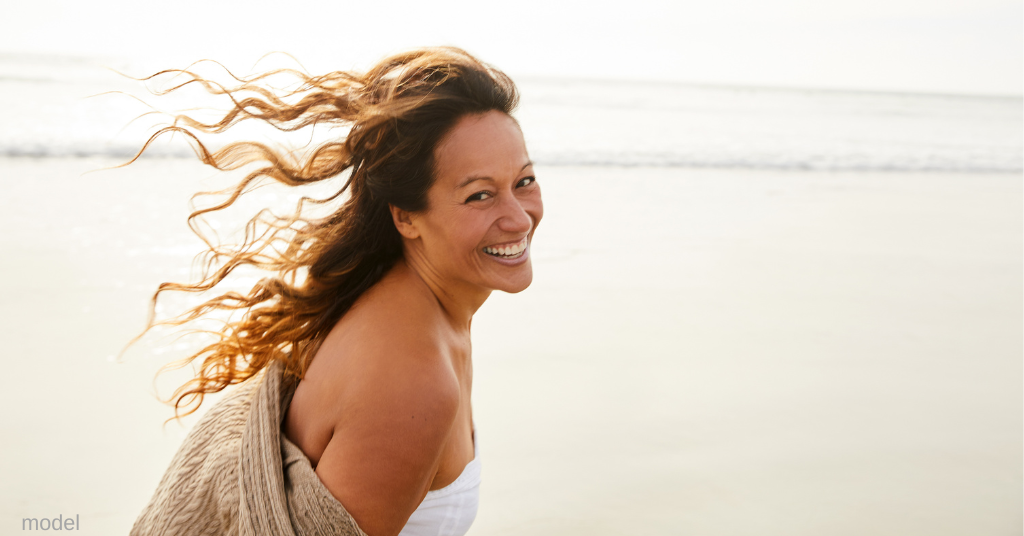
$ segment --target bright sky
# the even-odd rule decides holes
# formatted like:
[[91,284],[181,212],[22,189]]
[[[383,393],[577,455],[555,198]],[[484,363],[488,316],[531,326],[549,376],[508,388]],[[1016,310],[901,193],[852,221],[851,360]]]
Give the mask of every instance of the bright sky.
[[218,59],[243,72],[268,51],[286,51],[300,58],[312,72],[365,66],[388,53],[414,46],[448,44],[460,46],[514,75],[571,76],[685,81],[697,83],[1021,95],[1024,78],[1024,7],[1019,0],[673,0],[584,1],[522,0],[516,2],[371,0],[361,2],[293,0],[280,2],[196,0],[149,2],[141,0],[37,0],[6,3],[0,26],[0,51],[133,58],[141,59],[148,68],[179,67],[202,57]]

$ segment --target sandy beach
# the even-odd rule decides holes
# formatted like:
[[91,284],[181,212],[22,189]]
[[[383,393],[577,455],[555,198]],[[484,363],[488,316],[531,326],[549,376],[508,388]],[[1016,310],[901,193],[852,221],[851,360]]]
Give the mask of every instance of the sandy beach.
[[[533,245],[535,284],[521,295],[494,294],[474,321],[474,403],[484,474],[480,512],[472,536],[530,535],[997,535],[1022,533],[1022,293],[1024,289],[1024,186],[1020,173],[821,172],[635,167],[539,166],[546,213]],[[189,159],[145,159],[129,168],[81,175],[114,160],[0,158],[0,276],[0,331],[5,372],[1,379],[0,533],[15,531],[22,517],[80,516],[82,535],[126,534],[195,417],[163,426],[171,411],[154,398],[152,379],[158,368],[188,350],[172,341],[146,340],[118,361],[113,357],[144,325],[150,294],[161,281],[183,279],[200,244],[185,227],[188,196],[206,185],[212,173]],[[180,375],[160,382],[163,395]]]

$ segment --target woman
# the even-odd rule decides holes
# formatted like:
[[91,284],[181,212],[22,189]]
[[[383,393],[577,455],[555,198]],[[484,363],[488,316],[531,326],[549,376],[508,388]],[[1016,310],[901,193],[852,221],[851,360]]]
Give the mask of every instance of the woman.
[[[480,463],[471,407],[472,373],[470,330],[473,315],[493,290],[520,292],[531,283],[530,242],[543,214],[541,196],[518,124],[510,115],[519,97],[510,78],[456,48],[422,49],[388,58],[364,74],[338,73],[304,79],[303,87],[287,100],[257,85],[259,77],[229,90],[192,76],[211,92],[229,94],[236,107],[215,125],[178,118],[193,129],[217,133],[242,120],[259,119],[286,130],[329,121],[352,126],[345,140],[323,144],[298,163],[258,143],[236,143],[212,154],[196,139],[200,159],[221,170],[261,163],[216,210],[228,206],[254,182],[266,177],[294,186],[346,179],[329,200],[345,200],[329,218],[307,222],[299,210],[292,218],[255,217],[243,244],[231,250],[212,246],[206,278],[195,285],[161,285],[153,302],[163,290],[206,291],[237,267],[252,264],[278,273],[259,282],[247,296],[228,292],[189,311],[178,323],[218,310],[241,310],[245,315],[227,325],[215,342],[188,360],[202,360],[198,376],[176,392],[176,407],[196,408],[203,395],[242,383],[209,411],[189,434],[132,534],[365,534],[377,536],[466,533],[476,513]],[[162,132],[190,130],[175,125]]]

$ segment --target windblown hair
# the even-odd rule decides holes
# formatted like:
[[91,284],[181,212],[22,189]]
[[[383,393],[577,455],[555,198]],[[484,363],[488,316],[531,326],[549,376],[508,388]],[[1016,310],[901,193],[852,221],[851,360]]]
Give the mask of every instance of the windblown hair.
[[[221,330],[214,341],[178,364],[200,363],[196,375],[171,395],[176,415],[187,415],[199,408],[204,396],[253,377],[276,360],[282,362],[286,373],[301,378],[326,335],[361,295],[376,283],[402,255],[402,241],[390,215],[389,204],[413,213],[427,208],[426,194],[434,179],[434,149],[462,116],[496,110],[510,115],[518,103],[518,91],[509,77],[462,50],[448,47],[416,50],[388,57],[364,74],[340,71],[314,77],[294,70],[278,70],[248,78],[238,78],[235,87],[222,86],[187,70],[162,71],[147,79],[170,73],[187,77],[168,92],[196,83],[212,94],[229,96],[234,107],[216,122],[204,123],[183,115],[151,137],[129,163],[137,159],[156,138],[174,131],[188,136],[200,161],[221,171],[258,165],[235,186],[221,203],[191,212],[188,225],[208,245],[201,280],[193,283],[162,283],[153,295],[147,332],[158,324],[180,326],[215,312],[240,313]],[[248,221],[242,243],[226,246],[209,241],[195,224],[202,215],[227,208],[257,184],[268,179],[294,188],[330,180],[340,183],[326,199],[302,199],[293,215],[278,218],[265,209]],[[196,133],[216,134],[247,120],[260,121],[289,132],[322,123],[349,126],[347,137],[324,143],[298,157],[256,142],[235,142],[211,153]],[[207,300],[172,319],[155,323],[155,307],[161,294],[168,291],[210,292],[237,267],[253,266],[275,275],[259,280],[248,293],[226,292]],[[341,207],[326,218],[310,219],[302,216],[303,202],[326,203],[337,200]],[[281,74],[298,78],[299,88],[285,92],[268,87],[267,78]]]

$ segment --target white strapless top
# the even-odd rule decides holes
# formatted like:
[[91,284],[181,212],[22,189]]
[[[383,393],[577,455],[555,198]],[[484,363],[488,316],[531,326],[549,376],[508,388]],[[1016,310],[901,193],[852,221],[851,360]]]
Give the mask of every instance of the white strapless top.
[[461,474],[449,485],[438,490],[428,491],[424,499],[411,516],[398,536],[464,536],[468,531],[475,518],[479,503],[479,488],[481,480],[481,470],[479,450],[479,437],[474,424],[473,438],[474,444],[474,458],[465,467]]

